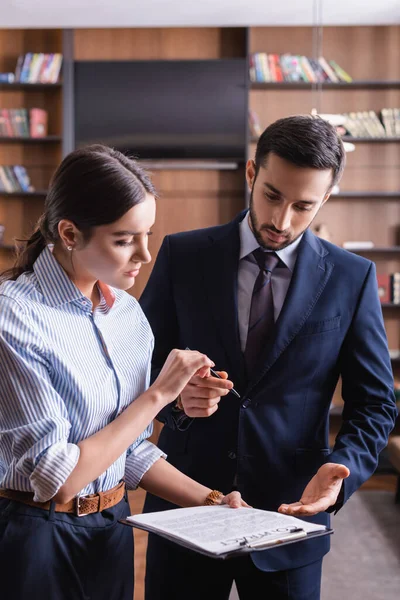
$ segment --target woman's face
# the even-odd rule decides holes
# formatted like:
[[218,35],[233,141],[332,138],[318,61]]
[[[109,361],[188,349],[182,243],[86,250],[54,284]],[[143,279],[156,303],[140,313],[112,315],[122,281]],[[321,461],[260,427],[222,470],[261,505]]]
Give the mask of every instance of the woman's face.
[[142,265],[150,262],[151,256],[148,250],[148,237],[155,220],[156,207],[155,198],[150,194],[146,193],[145,200],[134,206],[118,220],[111,224],[100,226],[94,228],[90,240],[85,244],[77,244],[72,255],[74,275],[74,281],[100,281],[110,286],[125,290],[132,287]]

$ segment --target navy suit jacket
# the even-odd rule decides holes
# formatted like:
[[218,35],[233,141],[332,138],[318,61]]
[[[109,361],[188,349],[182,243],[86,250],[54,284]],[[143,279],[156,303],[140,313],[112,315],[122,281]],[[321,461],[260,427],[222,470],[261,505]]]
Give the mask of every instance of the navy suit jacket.
[[[231,491],[236,474],[238,488],[247,502],[257,508],[276,510],[280,504],[299,500],[306,485],[324,462],[343,463],[352,473],[343,485],[343,503],[375,471],[379,453],[385,446],[397,414],[393,390],[393,379],[377,286],[375,266],[372,262],[318,238],[307,230],[303,236],[289,289],[275,328],[275,334],[260,360],[256,376],[248,381],[239,339],[237,307],[237,278],[240,242],[238,225],[245,212],[229,224],[167,236],[164,240],[147,286],[140,301],[155,334],[154,368],[157,373],[172,348],[191,348],[205,353],[214,361],[218,370],[226,370],[241,396],[240,401],[231,393],[221,399],[217,412],[210,417],[189,420],[183,431],[178,430],[172,403],[158,417],[164,424],[158,444],[167,453],[169,461],[185,473],[204,484],[227,493]],[[281,570],[311,563],[329,551],[329,536],[252,554],[253,562],[262,570]],[[343,423],[332,450],[329,446],[329,408],[340,375],[342,379]],[[173,506],[148,494],[145,511],[160,510]],[[310,519],[329,526],[329,515],[325,511]]]

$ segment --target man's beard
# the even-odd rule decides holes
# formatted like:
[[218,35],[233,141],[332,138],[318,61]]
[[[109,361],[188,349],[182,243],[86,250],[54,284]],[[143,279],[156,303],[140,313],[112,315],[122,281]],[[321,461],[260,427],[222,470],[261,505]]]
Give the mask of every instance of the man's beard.
[[253,198],[254,182],[253,185],[250,196],[249,211],[249,215],[252,231],[260,247],[267,250],[278,251],[283,249],[295,242],[310,226],[316,215],[314,217],[308,226],[303,231],[293,238],[289,235],[286,241],[277,247],[276,244],[272,245],[265,241],[262,235],[262,231],[266,231],[268,230],[279,235],[285,235],[285,233],[278,230],[272,225],[262,225],[260,228],[254,208]]

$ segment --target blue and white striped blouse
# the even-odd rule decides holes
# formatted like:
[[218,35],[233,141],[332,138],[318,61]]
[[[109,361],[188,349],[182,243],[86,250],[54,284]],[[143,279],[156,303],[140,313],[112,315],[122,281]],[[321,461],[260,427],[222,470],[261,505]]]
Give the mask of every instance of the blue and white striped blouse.
[[[137,301],[124,291],[111,289],[100,284],[101,301],[93,313],[91,303],[72,282],[47,247],[37,259],[31,273],[24,273],[15,281],[7,281],[0,285],[0,487],[34,492],[34,501],[45,502],[54,496],[76,466],[80,451],[77,444],[106,426],[148,387],[153,343],[152,331]],[[113,488],[124,476],[128,488],[136,488],[145,472],[164,454],[147,439],[153,431],[150,424],[125,453],[98,478],[78,493],[84,495]]]

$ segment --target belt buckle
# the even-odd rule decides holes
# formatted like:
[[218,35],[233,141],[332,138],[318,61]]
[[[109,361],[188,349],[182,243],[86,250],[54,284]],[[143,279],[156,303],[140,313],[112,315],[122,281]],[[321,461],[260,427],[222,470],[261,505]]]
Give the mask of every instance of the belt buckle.
[[87,497],[85,496],[78,496],[76,497],[75,508],[76,516],[81,517],[82,517],[92,513],[89,512],[85,512],[81,511],[80,502],[83,499]]

